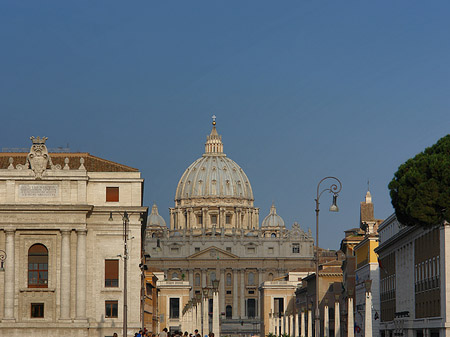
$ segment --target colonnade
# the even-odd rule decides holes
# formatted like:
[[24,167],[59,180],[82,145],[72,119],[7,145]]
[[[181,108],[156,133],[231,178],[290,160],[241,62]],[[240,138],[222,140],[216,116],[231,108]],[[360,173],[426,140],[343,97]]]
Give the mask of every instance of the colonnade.
[[[197,329],[202,336],[207,335],[211,332],[213,332],[215,336],[220,336],[220,323],[219,300],[219,292],[217,287],[212,288],[204,288],[202,294],[196,294],[196,296],[190,299],[183,309],[181,319],[181,327],[182,331],[194,332]],[[209,298],[212,297],[213,307],[213,312],[211,326],[210,328],[209,305]]]
[[[311,306],[307,309],[301,310],[300,313],[287,312],[279,314],[280,313],[269,313],[269,332],[276,336],[279,336],[285,334],[295,337],[313,337],[313,309]],[[347,337],[354,337],[354,324],[353,299],[350,295],[347,300],[347,308],[350,308],[347,320]],[[335,315],[334,320],[334,336],[338,337],[342,336],[340,309],[339,299],[336,299],[334,306]],[[323,321],[324,330],[322,334],[325,337],[330,337],[330,317],[328,317],[329,308],[327,303],[325,303]]]
[[[15,320],[14,302],[16,287],[16,279],[20,279],[16,274],[16,260],[15,255],[16,233],[15,229],[9,228],[5,230],[6,243],[5,247],[7,258],[5,262],[5,276],[4,299],[4,313],[3,320]],[[61,269],[60,271],[61,283],[59,291],[60,299],[60,320],[70,320],[71,282],[71,253],[70,242],[71,230],[61,229]],[[86,320],[86,276],[87,272],[86,249],[86,245],[87,229],[76,230],[77,235],[76,266],[76,307],[75,318],[78,320]],[[57,284],[49,285],[55,287]]]

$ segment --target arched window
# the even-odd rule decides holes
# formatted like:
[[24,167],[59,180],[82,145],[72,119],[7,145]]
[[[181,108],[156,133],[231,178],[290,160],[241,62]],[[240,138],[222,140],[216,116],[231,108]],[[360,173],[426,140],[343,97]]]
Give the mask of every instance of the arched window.
[[254,273],[250,272],[248,275],[248,285],[254,285]]
[[226,277],[226,284],[227,286],[231,286],[232,284],[232,277],[230,273],[228,273]]
[[273,238],[275,238],[276,237],[276,233],[272,233],[271,236]]
[[227,305],[226,308],[226,319],[231,319],[232,317],[232,307],[231,305]]
[[172,275],[172,280],[174,280],[179,279],[178,274],[177,272],[173,272]]
[[31,246],[28,252],[28,288],[48,288],[48,250],[44,245],[40,244],[36,244]]
[[194,285],[196,286],[200,286],[200,274],[196,273],[198,274],[195,274],[195,278]]
[[270,282],[271,281],[273,280],[273,273],[269,273],[268,277]]

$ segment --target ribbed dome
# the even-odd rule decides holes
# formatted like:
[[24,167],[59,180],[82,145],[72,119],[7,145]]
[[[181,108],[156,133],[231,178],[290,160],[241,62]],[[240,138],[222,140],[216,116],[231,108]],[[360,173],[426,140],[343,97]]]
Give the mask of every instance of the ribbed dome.
[[165,221],[162,216],[159,215],[157,207],[155,203],[152,207],[152,211],[150,215],[148,216],[147,221],[147,226],[164,226],[165,228],[166,224]]
[[191,198],[208,197],[227,197],[253,200],[253,195],[250,183],[244,171],[232,160],[226,157],[223,151],[223,144],[214,125],[205,145],[205,154],[189,166],[182,176],[177,187],[175,199],[178,200]]
[[264,219],[261,226],[264,227],[283,227],[285,226],[284,221],[281,216],[279,216],[276,212],[276,208],[274,204],[272,204],[270,212]]

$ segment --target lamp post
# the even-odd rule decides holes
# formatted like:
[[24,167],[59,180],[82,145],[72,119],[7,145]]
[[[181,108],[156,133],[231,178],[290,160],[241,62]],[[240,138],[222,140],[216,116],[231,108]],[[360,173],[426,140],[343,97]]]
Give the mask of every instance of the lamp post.
[[4,261],[6,260],[7,256],[6,252],[2,250],[0,250],[0,271],[4,271],[5,270],[4,267]]
[[[128,235],[129,215],[134,214],[141,214],[141,212],[129,213],[126,210],[124,213],[116,212],[122,216],[123,226],[124,253],[123,257],[124,263],[124,283],[123,306],[123,337],[127,337],[127,268],[128,252],[127,243]],[[110,212],[110,216],[108,220],[113,222],[113,215],[112,217],[113,212]],[[142,218],[139,219],[142,221]]]
[[[316,283],[315,306],[315,336],[320,337],[320,322],[319,297],[319,237],[319,200],[322,194],[327,191],[330,193],[333,193],[333,201],[330,207],[329,211],[338,213],[339,209],[336,203],[337,201],[337,197],[342,188],[342,184],[338,178],[329,176],[324,178],[320,180],[317,186],[317,192],[315,201],[316,203],[316,210],[315,208],[316,216],[316,247],[315,251],[316,255]],[[320,190],[320,186],[322,182],[327,180],[332,180],[330,187]]]

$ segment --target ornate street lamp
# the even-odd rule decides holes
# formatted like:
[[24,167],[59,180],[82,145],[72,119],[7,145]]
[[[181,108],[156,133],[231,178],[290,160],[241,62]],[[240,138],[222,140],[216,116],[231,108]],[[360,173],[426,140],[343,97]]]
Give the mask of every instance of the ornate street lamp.
[[[319,245],[319,200],[322,194],[327,191],[330,193],[333,193],[333,201],[330,207],[329,211],[334,212],[338,212],[339,210],[337,203],[337,197],[342,188],[342,185],[339,179],[335,177],[326,177],[319,181],[317,188],[317,192],[315,201],[316,203],[316,210],[315,208],[316,216],[316,247],[315,251],[316,255],[316,283],[315,306],[315,336],[320,337],[320,323],[319,296],[319,249],[318,251]],[[330,180],[334,181],[330,186],[330,187],[320,190],[320,184],[326,180]]]
[[[122,213],[120,212],[115,212],[121,215],[123,223],[123,229],[124,251],[123,259],[124,263],[124,284],[123,305],[123,337],[127,337],[127,272],[128,250],[127,245],[128,235],[129,215],[136,214],[143,214],[140,212],[128,212],[126,211]],[[108,221],[113,221],[113,212],[110,212],[110,216]],[[138,221],[142,221],[142,217],[140,217]]]
[[0,250],[0,271],[4,271],[5,270],[4,267],[4,261],[6,260],[7,256],[6,252],[2,250]]

